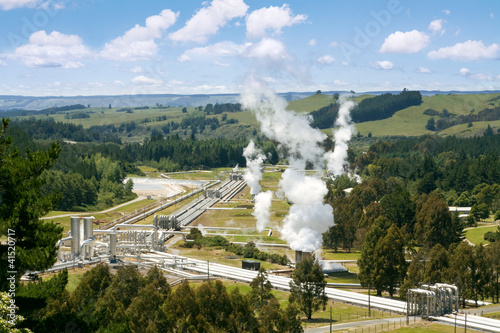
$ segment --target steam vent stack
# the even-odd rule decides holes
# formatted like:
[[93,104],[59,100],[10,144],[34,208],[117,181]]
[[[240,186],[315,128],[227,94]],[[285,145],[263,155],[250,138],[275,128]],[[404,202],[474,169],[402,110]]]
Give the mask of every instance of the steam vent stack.
[[304,259],[309,257],[311,256],[311,252],[295,251],[295,263],[297,264]]

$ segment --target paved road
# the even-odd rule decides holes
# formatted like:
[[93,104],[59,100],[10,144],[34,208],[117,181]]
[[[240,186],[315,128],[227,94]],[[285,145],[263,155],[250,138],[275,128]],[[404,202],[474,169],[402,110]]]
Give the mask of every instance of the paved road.
[[[381,325],[382,323],[386,328],[388,323],[392,324],[395,322],[397,326],[400,322],[405,323],[407,317],[397,317],[393,318],[386,318],[369,320],[350,322],[338,324],[332,324],[332,331],[341,330],[345,330],[352,329],[360,327],[369,326]],[[330,332],[330,325],[325,326],[313,328],[309,328],[304,330],[305,333],[321,333]],[[414,317],[410,317],[410,323],[413,323],[415,319]],[[417,320],[421,320],[418,317]]]
[[127,202],[118,205],[102,211],[98,212],[79,212],[68,214],[64,214],[55,216],[43,217],[39,219],[48,219],[64,217],[79,216],[87,215],[91,215],[101,213],[107,213],[115,210],[119,208],[138,201],[146,199],[146,197],[141,196],[137,197],[137,198]]

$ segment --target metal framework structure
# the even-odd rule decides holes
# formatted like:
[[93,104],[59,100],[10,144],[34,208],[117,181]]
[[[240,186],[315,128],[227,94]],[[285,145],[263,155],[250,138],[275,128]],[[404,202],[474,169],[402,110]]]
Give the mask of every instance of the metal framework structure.
[[408,292],[407,301],[408,315],[419,315],[426,318],[430,316],[441,316],[458,311],[459,295],[458,288],[454,285],[437,283],[433,285],[423,285],[419,288],[409,290]]

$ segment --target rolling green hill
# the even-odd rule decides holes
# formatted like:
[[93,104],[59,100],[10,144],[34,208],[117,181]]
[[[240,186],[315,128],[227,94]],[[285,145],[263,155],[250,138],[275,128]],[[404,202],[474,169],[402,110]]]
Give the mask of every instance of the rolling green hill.
[[[470,114],[472,109],[476,113],[486,108],[500,107],[500,94],[496,94],[454,94],[427,96],[423,96],[421,105],[408,107],[395,113],[392,117],[383,120],[371,121],[356,124],[356,129],[361,135],[366,136],[370,133],[373,137],[392,136],[414,136],[435,133],[426,129],[426,125],[431,116],[423,114],[428,108],[440,113],[445,109],[450,113],[458,116]],[[187,107],[187,113],[183,113],[181,107],[160,108],[152,106],[148,109],[132,108],[130,112],[118,112],[120,108],[113,108],[95,107],[48,115],[56,121],[81,125],[85,128],[98,125],[114,125],[118,127],[122,124],[134,122],[138,125],[133,132],[120,133],[123,142],[140,142],[146,137],[150,135],[152,130],[159,130],[170,122],[180,123],[183,118],[191,116],[202,116],[206,114],[193,107]],[[201,138],[224,137],[231,139],[241,137],[247,138],[257,135],[259,131],[259,125],[251,110],[226,114],[228,119],[236,119],[237,123],[223,122],[223,114],[215,115],[207,115],[207,117],[216,117],[221,125],[217,129],[211,130],[208,125],[206,130],[196,135]],[[305,98],[289,102],[288,109],[301,113],[309,113],[326,106],[336,101],[333,95],[321,94],[315,94]],[[451,135],[468,136],[481,135],[489,124],[495,132],[500,128],[500,120],[485,122],[479,121],[473,123],[470,127],[466,124],[457,125],[436,133],[444,136]],[[72,113],[87,113],[90,118],[74,119],[67,119]],[[358,103],[375,95],[364,94],[352,98]],[[189,130],[179,129],[173,132],[183,137],[191,134]],[[39,118],[49,117],[47,114],[33,116]],[[326,129],[322,131],[331,135],[331,129]],[[434,116],[436,122],[440,116]]]
[[[358,132],[365,136],[370,132],[374,136],[389,136],[393,135],[402,136],[415,136],[435,133],[424,128],[431,117],[422,113],[428,109],[432,109],[441,112],[445,109],[450,113],[458,116],[469,114],[473,109],[477,112],[486,108],[490,108],[500,106],[500,99],[493,101],[489,101],[500,96],[500,94],[449,94],[445,95],[423,96],[423,101],[421,105],[409,107],[395,113],[392,117],[381,120],[365,122],[356,124],[356,128]],[[500,121],[492,121],[488,122],[474,122],[472,127],[467,127],[467,123],[448,128],[438,133],[445,136],[450,135],[470,136],[482,134],[489,124],[495,131],[500,128]],[[333,100],[333,96],[320,94],[322,95],[313,95],[309,97],[289,103],[289,109],[293,109],[300,112],[310,112],[330,104]],[[358,103],[365,99],[374,96],[365,94],[352,98]],[[330,134],[332,129],[325,129],[323,132]]]

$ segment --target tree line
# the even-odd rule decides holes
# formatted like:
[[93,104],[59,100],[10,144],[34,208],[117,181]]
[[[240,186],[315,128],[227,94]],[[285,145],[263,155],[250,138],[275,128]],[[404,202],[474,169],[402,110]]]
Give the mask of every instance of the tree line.
[[207,115],[212,114],[216,114],[227,113],[238,112],[242,111],[242,105],[239,103],[224,103],[218,104],[220,103],[212,104],[210,103],[205,106],[204,111]]
[[263,269],[251,283],[251,291],[247,294],[242,294],[238,288],[234,288],[229,292],[220,280],[201,283],[197,288],[185,282],[173,290],[161,271],[155,267],[150,269],[143,277],[135,266],[120,266],[115,274],[111,274],[109,267],[104,264],[98,264],[83,275],[75,290],[71,294],[65,289],[68,279],[67,271],[58,274],[48,281],[42,281],[20,286],[17,296],[21,311],[27,320],[21,324],[38,332],[66,331],[70,322],[73,328],[88,332],[244,332],[303,332],[299,312],[300,303],[292,303],[283,310],[271,291],[271,286]]
[[[454,114],[450,113],[445,109],[441,112],[435,111],[437,110],[428,109],[424,111],[424,114],[433,116],[428,121],[426,125],[426,129],[433,131],[440,131],[453,126],[467,123],[469,127],[473,127],[473,122],[486,121],[494,121],[500,119],[500,107],[496,106],[498,107],[484,109],[476,113],[474,109],[468,114],[458,116]],[[440,118],[437,121],[433,118],[436,116]]]
[[[405,89],[399,94],[394,95],[390,93],[383,94],[362,100],[351,112],[351,117],[354,123],[359,123],[369,121],[379,120],[388,118],[395,114],[396,112],[411,106],[422,104],[422,97],[419,91],[410,91]],[[309,114],[313,117],[312,126],[320,129],[324,129],[333,127],[334,123],[337,118],[339,107],[338,101]]]

